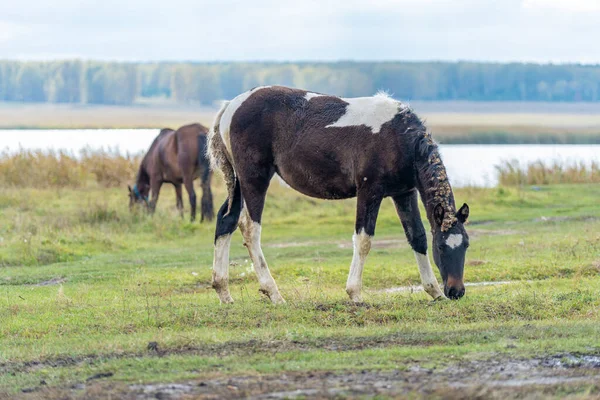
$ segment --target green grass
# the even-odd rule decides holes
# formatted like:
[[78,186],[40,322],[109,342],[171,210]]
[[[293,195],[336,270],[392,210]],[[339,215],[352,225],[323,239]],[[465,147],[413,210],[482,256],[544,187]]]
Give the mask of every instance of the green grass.
[[[172,192],[166,186],[154,217],[128,210],[127,190],[96,188],[34,190],[5,188],[0,191],[0,392],[13,393],[44,381],[51,387],[75,384],[101,372],[113,372],[113,382],[164,382],[215,375],[276,373],[281,371],[395,369],[417,362],[438,365],[502,354],[517,357],[559,353],[565,351],[600,352],[600,216],[598,211],[599,185],[555,185],[536,190],[530,188],[462,189],[455,192],[458,202],[468,201],[471,209],[470,244],[465,271],[465,282],[515,281],[507,285],[470,287],[461,301],[432,303],[425,293],[384,293],[385,288],[419,284],[418,270],[390,201],[383,203],[374,244],[364,274],[364,306],[349,303],[344,287],[352,252],[351,237],[354,224],[354,201],[316,201],[282,188],[274,180],[267,202],[263,226],[263,249],[287,304],[275,307],[258,294],[258,284],[239,234],[235,233],[231,254],[231,291],[237,303],[222,307],[210,285],[214,225],[184,222],[177,215]],[[225,200],[223,187],[215,188],[217,204]],[[149,342],[157,343],[158,351],[148,350]]]

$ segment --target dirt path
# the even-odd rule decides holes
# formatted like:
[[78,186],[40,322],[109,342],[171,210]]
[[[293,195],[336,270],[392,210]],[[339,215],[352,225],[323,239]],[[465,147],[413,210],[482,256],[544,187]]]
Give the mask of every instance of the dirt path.
[[248,375],[216,378],[175,383],[132,385],[101,381],[109,376],[92,377],[85,382],[68,388],[51,389],[43,388],[17,396],[26,399],[36,398],[63,399],[80,398],[93,399],[116,398],[141,400],[150,399],[210,399],[233,398],[270,399],[303,398],[352,398],[377,395],[385,397],[426,397],[435,396],[445,398],[543,398],[549,395],[555,395],[559,388],[562,395],[575,394],[589,398],[600,398],[600,355],[563,354],[551,357],[531,359],[515,359],[504,357],[482,361],[463,361],[438,369],[429,369],[413,363],[400,370],[380,371],[330,372],[326,371],[306,372],[293,372],[271,375]]
[[217,398],[283,399],[292,398],[336,398],[374,396],[404,397],[408,396],[427,397],[434,395],[446,398],[497,397],[507,398],[550,393],[560,386],[566,393],[579,391],[583,389],[593,391],[600,396],[600,387],[593,388],[595,382],[600,382],[600,357],[581,365],[582,357],[571,356],[579,361],[578,367],[559,366],[553,359],[542,360],[498,361],[472,362],[460,364],[437,371],[413,365],[404,370],[386,371],[364,371],[348,373],[319,372],[307,373],[291,373],[267,376],[243,376],[172,385],[130,385],[127,395],[133,399],[166,398],[176,399],[188,397]]

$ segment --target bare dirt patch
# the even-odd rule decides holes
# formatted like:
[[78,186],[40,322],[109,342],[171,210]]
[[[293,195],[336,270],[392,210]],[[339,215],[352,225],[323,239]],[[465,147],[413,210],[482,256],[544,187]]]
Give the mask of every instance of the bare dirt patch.
[[546,395],[555,394],[558,388],[564,394],[584,394],[595,399],[600,393],[600,357],[595,355],[562,354],[550,357],[530,359],[517,359],[499,358],[481,361],[463,361],[439,368],[430,368],[414,363],[392,371],[369,370],[346,372],[317,371],[311,372],[288,372],[279,374],[263,375],[251,374],[172,383],[136,384],[131,385],[108,382],[90,382],[63,389],[47,389],[21,394],[25,398],[43,397],[52,398],[117,398],[143,400],[148,399],[192,399],[244,398],[257,399],[317,398],[354,398],[372,396],[425,398],[433,396],[447,398],[542,398]]
[[37,283],[38,284],[34,284],[31,286],[49,286],[61,284],[66,282],[67,280],[64,278],[52,278],[52,279]]

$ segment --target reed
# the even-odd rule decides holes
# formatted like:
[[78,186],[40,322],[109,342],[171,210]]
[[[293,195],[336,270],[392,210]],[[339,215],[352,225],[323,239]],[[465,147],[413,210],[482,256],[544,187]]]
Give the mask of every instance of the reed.
[[521,165],[518,160],[506,161],[496,167],[498,172],[499,184],[505,186],[534,185],[542,185],[572,183],[600,183],[600,163],[594,162],[590,164],[578,163],[573,163],[569,164],[556,161],[551,164],[546,164],[541,161],[537,161],[524,166]]
[[41,150],[28,150],[22,149],[15,153],[4,152],[0,153],[0,186],[5,187],[62,188],[77,188],[90,186],[113,187],[121,186],[132,180],[135,175],[141,159],[141,155],[122,154],[118,151],[110,149],[99,150],[85,149],[80,152],[78,156],[67,151]]

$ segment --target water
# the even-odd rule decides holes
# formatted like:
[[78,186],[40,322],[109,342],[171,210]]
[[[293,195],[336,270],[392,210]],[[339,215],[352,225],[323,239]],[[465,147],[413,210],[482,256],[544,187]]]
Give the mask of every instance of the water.
[[[480,186],[494,186],[497,182],[497,173],[495,167],[503,161],[516,159],[524,166],[531,162],[541,160],[547,163],[558,161],[566,164],[582,162],[589,165],[593,161],[600,162],[600,145],[441,145],[441,152],[452,184],[457,187],[469,185]],[[7,149],[10,153],[22,149],[65,149],[76,154],[81,149],[87,147],[94,149],[110,147],[125,152],[135,153],[146,150],[159,132],[155,129],[98,129],[96,130],[0,130],[0,149]]]
[[496,166],[505,161],[518,160],[519,164],[523,167],[530,163],[540,160],[548,165],[556,161],[568,165],[583,163],[588,166],[593,162],[600,163],[600,145],[441,145],[442,157],[452,184],[457,187],[469,185],[480,186],[495,186],[498,180]]

